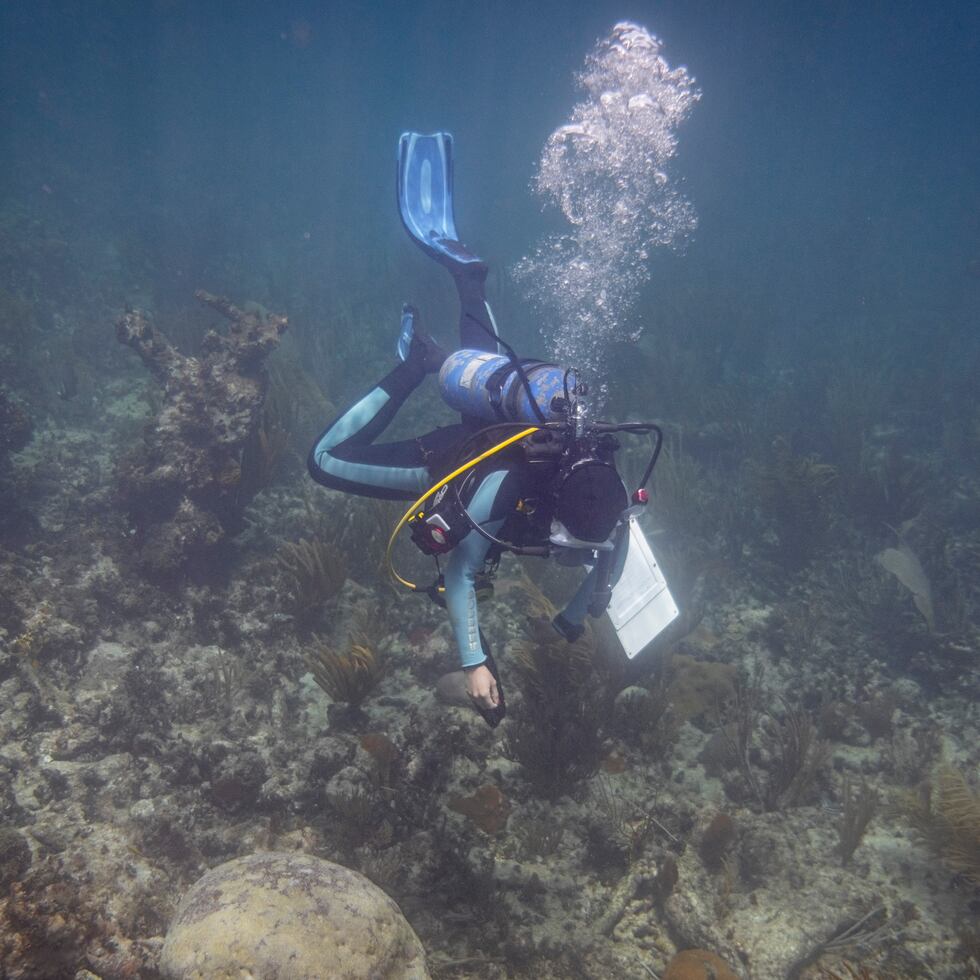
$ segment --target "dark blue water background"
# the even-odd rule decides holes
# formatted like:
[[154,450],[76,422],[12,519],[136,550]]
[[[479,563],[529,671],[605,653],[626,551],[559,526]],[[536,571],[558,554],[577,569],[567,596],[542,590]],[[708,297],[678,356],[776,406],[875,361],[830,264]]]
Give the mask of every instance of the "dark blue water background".
[[[62,239],[105,290],[105,305],[135,300],[159,310],[185,307],[197,285],[288,311],[299,334],[336,329],[335,309],[390,294],[391,324],[367,324],[385,361],[400,299],[428,300],[433,330],[451,340],[452,292],[402,236],[393,202],[394,149],[403,129],[451,129],[457,140],[457,215],[464,238],[498,270],[490,288],[504,313],[503,330],[533,349],[536,327],[505,271],[554,223],[528,188],[545,137],[565,120],[574,100],[573,76],[588,50],[619,19],[634,19],[664,39],[668,62],[688,65],[705,94],[681,132],[677,170],[701,220],[687,252],[654,255],[651,283],[635,315],[648,331],[678,327],[722,346],[739,369],[803,371],[824,345],[858,344],[867,359],[880,346],[929,366],[929,352],[973,349],[980,299],[980,5],[974,3],[502,3],[352,3],[32,2],[8,0],[0,8],[0,118],[4,207],[21,209]],[[378,373],[370,363],[351,386]]]

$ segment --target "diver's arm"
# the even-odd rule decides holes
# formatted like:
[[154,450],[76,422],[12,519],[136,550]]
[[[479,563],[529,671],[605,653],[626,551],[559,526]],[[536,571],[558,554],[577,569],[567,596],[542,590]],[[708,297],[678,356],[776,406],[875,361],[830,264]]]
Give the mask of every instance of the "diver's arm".
[[473,265],[449,267],[457,290],[460,306],[459,334],[462,347],[499,353],[500,351],[494,339],[497,335],[497,328],[485,294],[485,282],[487,275],[487,266],[481,262]]
[[[483,663],[486,659],[480,642],[475,581],[475,577],[482,567],[491,543],[472,529],[452,552],[445,572],[446,604],[463,668],[470,668]],[[505,514],[500,513],[504,502],[502,498],[508,471],[501,470],[491,473],[483,479],[467,508],[471,518],[493,534],[503,525]]]
[[351,493],[385,499],[415,499],[428,485],[428,469],[415,439],[380,446],[374,442],[389,424],[411,393],[420,385],[427,373],[423,360],[419,357],[401,362],[367,394],[336,418],[317,439],[308,456],[308,470],[313,479],[325,486]]
[[[465,671],[468,693],[484,708],[495,708],[499,702],[497,684],[491,671],[485,664],[487,659],[481,643],[474,581],[486,558],[491,543],[472,529],[454,550],[447,565],[445,580],[445,598],[462,665]],[[517,472],[500,469],[485,476],[466,508],[471,518],[492,533],[498,532],[508,514],[513,512],[520,494],[521,479]]]

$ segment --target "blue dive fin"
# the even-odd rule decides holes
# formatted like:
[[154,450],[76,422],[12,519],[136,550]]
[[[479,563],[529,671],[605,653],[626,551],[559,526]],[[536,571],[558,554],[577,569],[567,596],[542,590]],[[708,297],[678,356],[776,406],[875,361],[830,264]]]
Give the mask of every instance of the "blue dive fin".
[[397,180],[397,197],[401,219],[410,236],[426,254],[447,268],[454,280],[460,300],[459,334],[461,348],[499,352],[497,341],[498,333],[485,293],[485,282],[488,270],[486,263],[467,249],[459,240],[455,224],[453,201],[453,139],[450,133],[421,134],[407,131],[399,140]]
[[481,259],[471,253],[459,240],[455,225],[453,202],[453,179],[452,136],[448,133],[423,134],[409,132],[402,134],[399,143],[397,185],[398,204],[401,219],[408,233],[429,256],[453,269],[482,263]]

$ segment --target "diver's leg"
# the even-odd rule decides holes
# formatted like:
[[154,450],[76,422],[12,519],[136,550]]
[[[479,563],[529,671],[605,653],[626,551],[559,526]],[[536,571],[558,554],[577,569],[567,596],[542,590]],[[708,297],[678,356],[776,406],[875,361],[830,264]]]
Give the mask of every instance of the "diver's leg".
[[314,444],[308,458],[308,469],[313,479],[326,486],[355,494],[391,499],[412,499],[424,491],[428,478],[423,446],[418,439],[377,446],[372,444],[391,421],[406,399],[418,386],[426,375],[424,366],[410,359],[397,365],[377,386],[331,423]]
[[[568,642],[575,642],[584,632],[584,624],[595,591],[598,571],[593,563],[572,598],[561,612],[553,620],[554,627]],[[625,546],[618,548],[614,558],[609,580],[611,586],[615,586],[622,574],[628,550],[628,541]]]
[[496,324],[485,294],[485,283],[487,275],[487,267],[483,262],[473,265],[457,266],[449,265],[456,287],[460,303],[460,317],[459,328],[461,348],[482,350],[498,353]]

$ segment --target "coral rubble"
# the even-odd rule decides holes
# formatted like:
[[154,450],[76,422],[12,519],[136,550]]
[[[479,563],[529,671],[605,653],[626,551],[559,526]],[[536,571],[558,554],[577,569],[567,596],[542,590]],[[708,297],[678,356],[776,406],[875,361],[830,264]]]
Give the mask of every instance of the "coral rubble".
[[147,427],[143,444],[120,460],[116,474],[122,502],[134,523],[142,566],[156,575],[169,576],[201,564],[226,538],[242,529],[240,494],[242,454],[256,430],[269,380],[263,362],[275,349],[288,323],[284,317],[239,309],[227,300],[198,290],[196,297],[231,322],[227,332],[208,331],[198,357],[181,354],[155,326],[148,314],[135,310],[125,313],[116,323],[118,341],[134,348],[160,387],[161,404],[152,423]]

